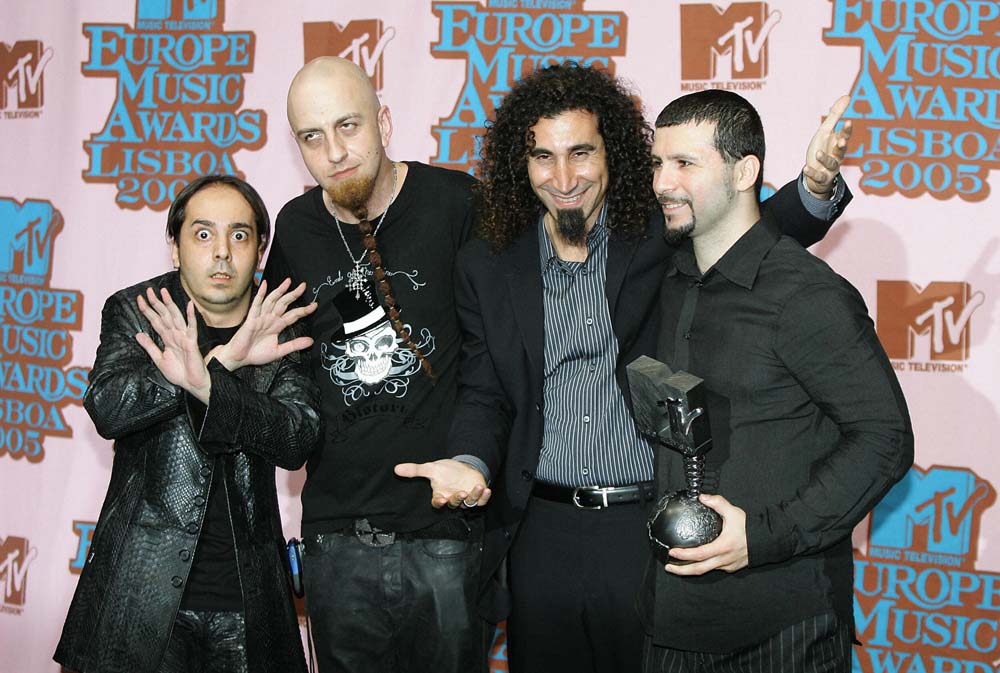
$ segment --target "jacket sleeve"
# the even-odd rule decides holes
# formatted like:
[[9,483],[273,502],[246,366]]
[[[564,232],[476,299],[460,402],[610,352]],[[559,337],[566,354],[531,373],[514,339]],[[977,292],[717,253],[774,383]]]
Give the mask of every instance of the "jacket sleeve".
[[802,196],[803,190],[798,189],[801,176],[785,185],[777,192],[761,203],[761,213],[762,219],[769,222],[780,231],[799,242],[803,247],[807,247],[823,239],[833,224],[853,198],[845,183],[842,197],[832,212],[831,219],[821,219],[813,215],[803,203],[803,198],[815,198]]
[[489,302],[481,297],[473,272],[483,264],[466,249],[459,257],[456,267],[456,305],[462,333],[462,354],[459,375],[458,398],[449,436],[448,456],[471,455],[483,460],[493,476],[498,474],[504,458],[512,420],[512,413],[489,350],[482,312]]
[[106,439],[117,439],[146,429],[158,423],[185,413],[184,392],[166,380],[135,339],[135,334],[143,330],[159,342],[158,337],[141,315],[134,303],[135,299],[120,292],[108,299],[103,309],[100,339],[96,360],[91,372],[83,403],[99,434]]
[[782,310],[775,347],[785,366],[822,412],[838,426],[841,438],[833,450],[811,465],[810,478],[791,498],[747,511],[746,528],[750,567],[817,552],[843,540],[898,480],[905,475],[913,460],[913,436],[905,400],[889,361],[880,344],[861,297],[852,287],[828,283],[815,283],[800,290]]
[[[255,391],[244,377],[230,371],[213,358],[208,365],[212,383],[211,395],[198,436],[202,445],[221,445],[232,451],[244,451],[258,456],[283,469],[294,470],[303,466],[320,440],[322,425],[319,414],[319,394],[301,352],[294,352],[277,362],[277,371],[267,391]],[[298,323],[286,330],[285,341],[301,335],[306,327]]]

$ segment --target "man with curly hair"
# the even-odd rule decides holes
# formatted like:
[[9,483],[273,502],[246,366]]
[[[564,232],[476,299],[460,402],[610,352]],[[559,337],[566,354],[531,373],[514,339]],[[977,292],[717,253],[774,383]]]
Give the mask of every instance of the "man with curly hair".
[[[644,523],[649,502],[655,497],[652,447],[637,433],[630,415],[624,367],[638,355],[655,353],[658,288],[671,250],[663,240],[663,217],[651,188],[650,147],[652,133],[640,109],[622,83],[601,70],[570,63],[540,69],[519,82],[505,98],[483,139],[480,188],[482,236],[459,253],[456,284],[458,314],[463,328],[463,354],[458,405],[448,441],[454,459],[396,467],[399,475],[429,478],[436,506],[473,507],[492,502],[486,514],[480,610],[491,621],[508,618],[510,671],[638,671],[640,666],[643,630],[633,605],[647,551]],[[769,202],[768,213],[806,245],[822,238],[839,206],[828,206],[792,182]],[[831,189],[847,140],[829,124],[821,128],[810,147],[809,188],[834,204],[846,202]],[[823,215],[816,219],[803,207],[800,192]]]

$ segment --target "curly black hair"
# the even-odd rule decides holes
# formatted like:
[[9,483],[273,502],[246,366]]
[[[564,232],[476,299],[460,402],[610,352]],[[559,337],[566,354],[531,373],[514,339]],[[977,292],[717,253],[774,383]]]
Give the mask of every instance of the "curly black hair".
[[603,70],[569,61],[537,70],[515,84],[495,112],[495,119],[488,123],[482,140],[479,178],[480,234],[498,251],[508,247],[526,228],[534,226],[544,209],[529,181],[527,163],[531,140],[529,129],[543,118],[553,118],[566,111],[582,110],[595,114],[606,149],[608,176],[606,199],[608,209],[607,224],[613,235],[634,239],[644,236],[650,214],[657,207],[652,185],[650,154],[652,130],[643,118],[640,106],[621,82]]

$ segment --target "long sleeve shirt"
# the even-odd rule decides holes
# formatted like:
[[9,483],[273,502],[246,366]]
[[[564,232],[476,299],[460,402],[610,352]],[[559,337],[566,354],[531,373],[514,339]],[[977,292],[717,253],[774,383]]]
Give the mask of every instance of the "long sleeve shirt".
[[[854,527],[913,463],[913,438],[905,400],[859,293],[824,263],[759,221],[702,275],[688,241],[669,262],[661,297],[662,316],[658,357],[676,370],[685,370],[704,379],[714,446],[706,456],[705,492],[717,492],[745,511],[749,566],[732,574],[717,570],[698,577],[674,577],[656,566],[648,576],[655,586],[655,606],[646,601],[648,623],[658,645],[694,651],[725,652],[752,645],[807,617],[832,611],[851,625],[853,560],[850,537]],[[663,448],[656,459],[667,460],[672,489],[684,487],[680,455]]]

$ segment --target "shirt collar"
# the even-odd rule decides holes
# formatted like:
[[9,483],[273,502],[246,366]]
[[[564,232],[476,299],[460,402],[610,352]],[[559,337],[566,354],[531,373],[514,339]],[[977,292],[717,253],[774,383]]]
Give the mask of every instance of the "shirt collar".
[[[731,282],[747,289],[752,289],[762,262],[780,237],[780,233],[764,221],[759,221],[740,237],[704,276],[714,270]],[[691,240],[687,239],[678,246],[667,271],[668,277],[680,273],[692,277],[700,277],[704,274],[699,271]]]

